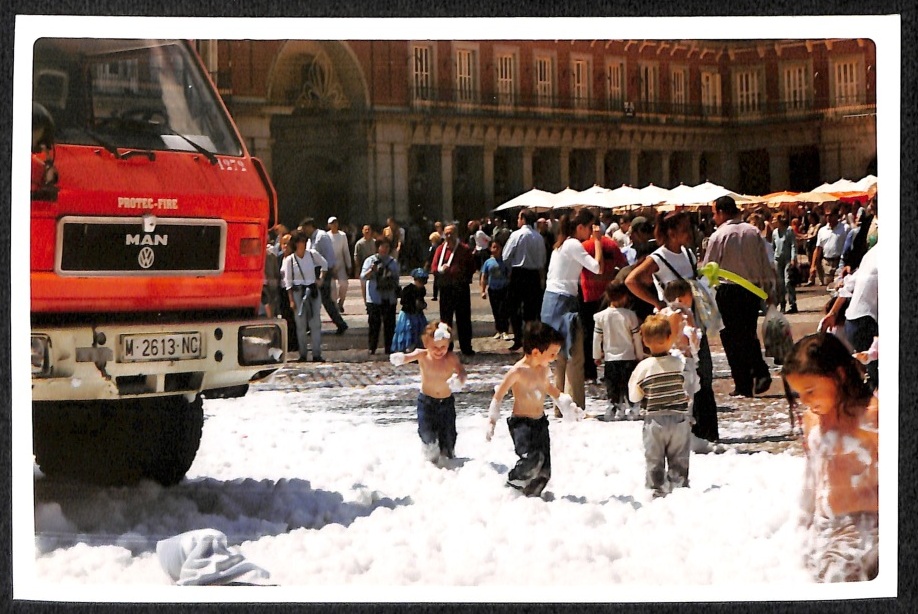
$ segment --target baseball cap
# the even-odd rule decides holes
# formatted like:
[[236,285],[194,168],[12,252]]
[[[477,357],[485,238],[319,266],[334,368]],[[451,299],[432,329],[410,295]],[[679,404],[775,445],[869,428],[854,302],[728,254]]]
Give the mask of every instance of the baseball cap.
[[651,227],[646,217],[642,216],[638,216],[632,219],[631,226],[632,231],[650,231]]
[[331,224],[338,221],[337,217],[333,216],[332,216],[328,218],[327,224]]

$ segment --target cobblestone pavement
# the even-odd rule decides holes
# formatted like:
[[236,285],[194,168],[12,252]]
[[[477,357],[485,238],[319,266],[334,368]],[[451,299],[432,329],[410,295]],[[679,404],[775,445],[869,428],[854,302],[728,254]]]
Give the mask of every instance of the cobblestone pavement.
[[[308,392],[340,388],[350,389],[349,402],[376,406],[388,415],[387,421],[394,419],[412,420],[418,380],[417,366],[413,364],[395,368],[381,351],[371,356],[366,349],[367,332],[365,311],[359,301],[359,284],[352,282],[344,316],[350,327],[345,335],[333,336],[333,326],[326,315],[323,334],[323,353],[326,363],[290,363],[270,380],[253,386],[257,390],[284,390]],[[773,384],[766,393],[754,399],[729,397],[733,384],[719,338],[715,335],[710,341],[714,362],[714,388],[718,406],[718,418],[722,449],[747,453],[763,451],[802,453],[799,430],[792,431],[779,368],[766,358],[772,372]],[[493,339],[493,322],[488,303],[473,292],[473,346],[477,353],[472,357],[461,357],[469,373],[469,381],[457,398],[457,413],[485,413],[495,385],[510,366],[522,355],[508,352],[509,342]],[[800,313],[787,316],[792,326],[795,340],[814,331],[828,297],[825,288],[798,288],[798,304]],[[605,407],[604,392],[602,383],[587,383],[587,416],[600,420]],[[437,317],[438,303],[428,300],[428,319]],[[378,393],[371,390],[375,386],[386,387]],[[358,394],[364,389],[368,390],[366,396]]]

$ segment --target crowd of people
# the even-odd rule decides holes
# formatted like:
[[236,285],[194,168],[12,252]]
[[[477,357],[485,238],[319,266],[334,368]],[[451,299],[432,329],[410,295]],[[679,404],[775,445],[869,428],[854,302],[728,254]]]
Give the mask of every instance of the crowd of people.
[[[427,234],[406,231],[391,217],[383,228],[364,225],[358,238],[331,216],[324,231],[309,217],[291,232],[279,225],[267,249],[264,303],[268,317],[287,317],[299,360],[321,361],[321,312],[324,308],[340,335],[346,333],[345,300],[349,281],[358,278],[368,319],[367,351],[373,355],[381,345],[396,366],[416,360],[421,368],[421,394],[418,401],[419,433],[430,461],[452,458],[456,438],[454,396],[466,374],[453,345],[466,360],[476,354],[472,346],[471,293],[476,273],[481,297],[490,303],[495,338],[522,355],[497,388],[490,408],[491,432],[500,414],[500,400],[512,390],[515,403],[508,424],[520,462],[509,473],[508,485],[538,496],[551,476],[548,425],[542,406],[546,394],[555,400],[554,416],[579,418],[585,405],[585,382],[603,381],[608,401],[605,420],[643,418],[647,487],[658,497],[687,484],[690,453],[710,452],[719,438],[709,337],[719,334],[734,385],[732,397],[762,396],[773,385],[756,326],[768,307],[787,314],[798,313],[797,287],[821,285],[829,290],[825,314],[816,331],[778,357],[789,403],[808,406],[803,422],[808,469],[805,525],[815,531],[810,564],[820,581],[866,579],[876,574],[876,422],[878,374],[877,193],[874,185],[865,203],[834,202],[773,212],[765,207],[743,211],[729,195],[714,201],[710,213],[678,211],[616,216],[583,208],[550,219],[524,208],[513,219],[434,223]],[[428,284],[439,315],[428,322]],[[398,278],[406,273],[412,280],[402,289]]]

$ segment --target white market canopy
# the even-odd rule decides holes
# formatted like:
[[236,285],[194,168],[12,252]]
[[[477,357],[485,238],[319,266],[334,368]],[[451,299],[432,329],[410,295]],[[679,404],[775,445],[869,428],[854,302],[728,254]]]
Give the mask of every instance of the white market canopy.
[[610,190],[606,197],[610,207],[614,208],[636,206],[640,204],[640,190],[636,188],[624,184],[617,188]]
[[497,207],[494,211],[503,211],[516,208],[527,208],[539,211],[549,211],[553,206],[555,194],[534,188],[529,191],[519,195]]
[[652,206],[665,202],[669,196],[670,191],[664,188],[661,188],[651,183],[640,189],[640,201],[637,203],[645,206]]
[[856,182],[843,178],[831,183],[826,183],[808,192],[799,193],[787,191],[777,192],[763,196],[752,196],[738,193],[708,181],[694,186],[681,185],[669,190],[650,184],[640,189],[624,184],[612,190],[598,185],[581,191],[568,187],[555,194],[535,188],[517,196],[495,208],[495,212],[524,207],[541,212],[564,208],[589,207],[621,210],[636,207],[654,207],[660,211],[670,211],[680,207],[693,207],[709,205],[722,196],[731,196],[739,206],[747,206],[756,203],[762,203],[774,206],[784,203],[820,203],[838,200],[840,195],[863,194],[878,182],[876,175],[868,175]]
[[574,189],[568,187],[563,190],[553,195],[552,209],[569,208],[584,205],[582,193]]
[[878,178],[873,175],[867,175],[857,182],[856,181],[857,190],[866,192],[871,186],[878,184]]
[[829,184],[830,183],[825,183],[812,190],[812,192],[821,193],[830,193],[851,192],[864,191],[859,188],[857,183],[847,179],[843,178]]

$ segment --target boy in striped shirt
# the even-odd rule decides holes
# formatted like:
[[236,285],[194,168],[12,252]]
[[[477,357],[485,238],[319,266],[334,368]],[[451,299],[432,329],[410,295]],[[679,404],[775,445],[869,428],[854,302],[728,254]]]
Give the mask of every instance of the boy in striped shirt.
[[642,341],[651,354],[639,363],[630,378],[628,386],[630,401],[642,403],[640,413],[644,417],[643,436],[646,464],[646,486],[652,490],[654,498],[666,495],[673,487],[688,487],[692,416],[689,407],[689,401],[684,388],[684,366],[680,357],[671,355],[669,351],[672,346],[672,328],[668,319],[664,315],[656,314],[647,318],[641,327]]

